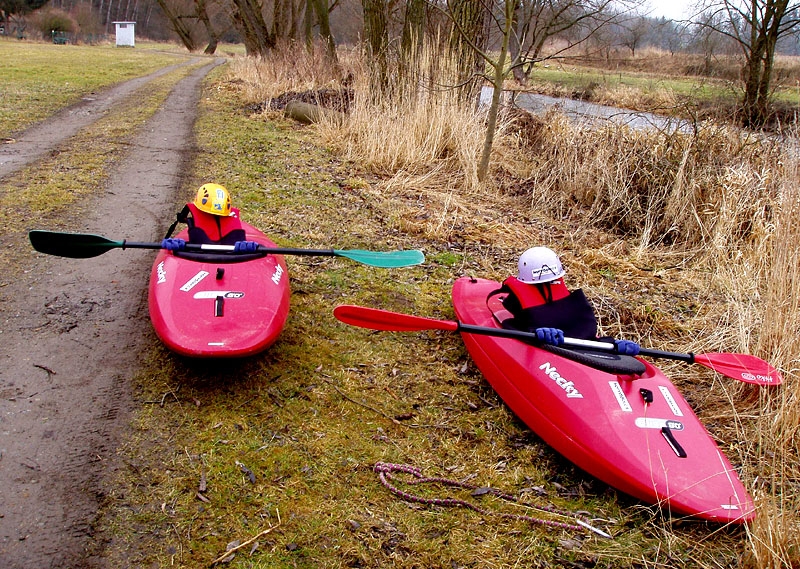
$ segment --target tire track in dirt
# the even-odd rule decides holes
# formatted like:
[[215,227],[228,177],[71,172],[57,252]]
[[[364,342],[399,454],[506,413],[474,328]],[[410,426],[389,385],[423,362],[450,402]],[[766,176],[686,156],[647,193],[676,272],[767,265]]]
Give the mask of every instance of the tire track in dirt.
[[[155,340],[147,317],[146,286],[152,255],[136,250],[115,250],[93,259],[75,260],[33,254],[23,276],[0,289],[3,352],[0,358],[0,564],[5,569],[30,568],[104,567],[101,537],[94,532],[110,475],[116,468],[116,447],[128,424],[132,407],[130,379],[136,372],[140,356]],[[193,151],[193,129],[202,78],[222,60],[215,60],[178,82],[161,108],[132,139],[131,151],[110,176],[106,192],[83,208],[90,212],[74,230],[142,241],[159,239],[174,212],[184,168]],[[95,119],[116,100],[130,94],[149,79],[168,73],[174,66],[120,86],[98,106],[77,118],[69,111],[36,128],[54,136],[38,146],[27,132],[20,139],[43,154]],[[18,152],[0,167],[0,177],[36,159],[32,150]]]

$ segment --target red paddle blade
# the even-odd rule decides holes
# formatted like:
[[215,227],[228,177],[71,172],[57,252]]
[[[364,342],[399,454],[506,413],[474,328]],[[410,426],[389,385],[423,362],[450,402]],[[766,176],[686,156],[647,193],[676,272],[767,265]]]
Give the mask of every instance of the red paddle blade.
[[351,305],[339,305],[334,310],[334,316],[339,320],[347,324],[369,329],[385,331],[407,331],[437,330],[458,331],[458,322],[432,319],[377,309]]
[[778,385],[782,383],[782,377],[778,370],[762,359],[748,354],[730,353],[707,353],[694,355],[694,362],[712,369],[725,376],[745,382],[760,385]]

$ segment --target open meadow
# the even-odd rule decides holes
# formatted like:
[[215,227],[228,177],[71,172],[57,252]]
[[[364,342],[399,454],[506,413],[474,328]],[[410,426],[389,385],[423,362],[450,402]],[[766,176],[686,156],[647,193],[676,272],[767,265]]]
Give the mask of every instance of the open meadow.
[[[245,219],[285,246],[368,250],[423,249],[427,263],[411,268],[385,270],[356,265],[345,259],[286,257],[293,295],[289,321],[278,342],[263,354],[240,361],[198,362],[175,356],[152,339],[135,380],[136,409],[119,452],[124,467],[107,474],[107,493],[95,530],[108,566],[207,567],[237,547],[226,567],[453,567],[761,568],[800,567],[800,377],[800,243],[797,140],[754,137],[721,122],[700,123],[692,134],[638,131],[612,126],[588,130],[572,125],[557,109],[539,117],[504,112],[486,182],[478,183],[475,170],[483,139],[483,116],[437,92],[415,91],[415,97],[385,101],[366,96],[366,79],[357,53],[341,50],[342,66],[353,78],[352,106],[346,118],[301,126],[268,103],[288,93],[340,88],[343,74],[323,67],[321,56],[295,50],[262,60],[234,57],[207,76],[195,127],[196,149],[179,188],[185,202],[204,181],[226,185]],[[760,389],[692,365],[659,361],[736,468],[756,502],[757,519],[749,525],[724,526],[677,516],[627,497],[569,464],[512,414],[474,366],[458,334],[370,332],[339,323],[331,313],[338,304],[357,304],[442,319],[453,319],[450,291],[455,278],[466,275],[500,280],[515,272],[518,254],[533,245],[547,245],[561,254],[570,287],[583,289],[595,307],[603,333],[634,340],[647,347],[686,352],[749,352],[781,369],[785,385]],[[0,138],[7,137],[85,94],[131,75],[110,75],[123,61],[134,75],[171,63],[167,54],[130,59],[132,52],[0,41],[0,57],[17,62],[1,88]],[[422,504],[405,501],[384,486],[372,467],[379,462],[413,465],[425,474],[501,490],[517,497],[516,503],[426,483],[402,488],[423,498]],[[52,219],[74,208],[91,209],[94,188],[78,153],[65,170],[89,190],[63,199],[55,210],[31,197],[23,206],[25,216]],[[568,523],[578,515],[613,537],[506,516],[502,513]],[[92,79],[70,81],[68,72],[87,52],[101,53]],[[18,178],[13,188],[0,180],[4,212],[14,210],[9,191],[36,192]],[[424,503],[451,495],[476,503],[482,511]],[[13,271],[22,271],[32,251],[17,247],[6,253]],[[2,242],[19,243],[22,230],[18,223],[0,230]],[[423,61],[420,72],[436,80]],[[123,144],[107,151],[125,153]]]

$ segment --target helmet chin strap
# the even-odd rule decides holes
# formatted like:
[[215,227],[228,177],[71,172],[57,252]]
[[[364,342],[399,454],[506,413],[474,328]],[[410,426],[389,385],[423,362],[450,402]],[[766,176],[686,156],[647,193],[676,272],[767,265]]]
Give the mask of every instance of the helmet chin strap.
[[545,283],[535,283],[535,285],[547,304],[551,303],[553,300],[553,295],[550,281]]

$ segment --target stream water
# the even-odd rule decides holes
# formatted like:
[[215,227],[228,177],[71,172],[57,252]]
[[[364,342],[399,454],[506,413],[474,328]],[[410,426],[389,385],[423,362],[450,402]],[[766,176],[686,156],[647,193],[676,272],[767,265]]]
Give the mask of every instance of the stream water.
[[[518,107],[537,115],[542,115],[554,107],[558,108],[566,115],[575,122],[582,125],[596,125],[601,122],[611,122],[638,129],[651,128],[667,132],[680,131],[691,132],[689,122],[650,113],[634,111],[577,100],[564,98],[558,98],[532,93],[517,92],[511,97],[511,101]],[[481,105],[490,103],[493,91],[493,87],[483,87],[480,100]]]

